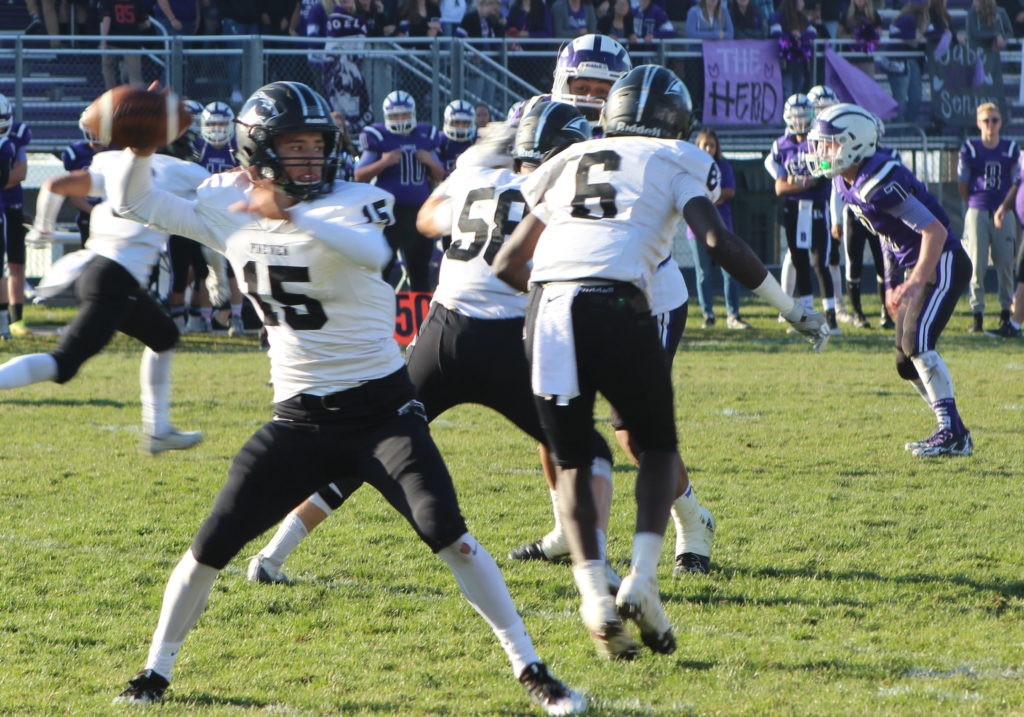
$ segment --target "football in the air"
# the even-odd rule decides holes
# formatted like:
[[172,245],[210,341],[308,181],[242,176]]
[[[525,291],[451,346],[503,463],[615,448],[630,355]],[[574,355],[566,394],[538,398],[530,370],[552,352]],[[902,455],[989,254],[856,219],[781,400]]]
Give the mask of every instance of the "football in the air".
[[155,149],[171,143],[190,126],[192,118],[184,104],[175,93],[149,90],[137,85],[121,85],[105,92],[86,108],[81,117],[80,124],[82,128],[103,145],[110,146]]

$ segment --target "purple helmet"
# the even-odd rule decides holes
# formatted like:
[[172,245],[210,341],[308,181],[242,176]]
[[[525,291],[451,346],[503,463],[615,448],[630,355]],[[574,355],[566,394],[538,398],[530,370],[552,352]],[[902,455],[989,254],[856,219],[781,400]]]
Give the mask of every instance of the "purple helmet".
[[626,49],[616,40],[608,36],[596,34],[588,34],[576,38],[562,47],[559,53],[554,74],[552,93],[552,100],[576,106],[590,119],[596,119],[604,105],[604,99],[572,94],[569,89],[570,80],[574,78],[587,78],[601,80],[613,83],[632,69],[632,64]]

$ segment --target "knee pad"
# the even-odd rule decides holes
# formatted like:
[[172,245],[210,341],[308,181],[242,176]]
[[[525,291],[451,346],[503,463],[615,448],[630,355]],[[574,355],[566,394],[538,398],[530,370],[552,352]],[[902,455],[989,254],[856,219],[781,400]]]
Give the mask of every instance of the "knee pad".
[[912,381],[918,379],[919,375],[916,367],[911,359],[903,351],[898,349],[896,353],[896,367],[899,375],[903,380]]

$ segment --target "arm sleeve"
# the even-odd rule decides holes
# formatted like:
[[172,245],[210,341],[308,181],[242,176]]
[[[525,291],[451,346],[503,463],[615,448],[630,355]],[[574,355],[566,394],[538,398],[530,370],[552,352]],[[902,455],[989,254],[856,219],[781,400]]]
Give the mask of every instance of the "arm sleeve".
[[843,211],[845,208],[845,203],[833,184],[830,196],[829,206],[831,226],[842,226]]
[[[311,208],[301,203],[291,209],[292,223],[300,229],[308,233],[343,256],[354,264],[374,270],[379,270],[391,258],[391,250],[379,225],[368,223],[356,225],[348,225],[311,215]],[[392,215],[393,198],[387,199],[388,215]]]
[[107,182],[107,193],[114,208],[120,215],[158,228],[167,233],[191,238],[218,251],[224,251],[228,232],[216,232],[197,211],[197,202],[186,200],[152,186],[151,157],[140,157],[127,149],[121,152],[121,161],[112,166]]
[[778,179],[785,178],[786,175],[785,168],[776,158],[776,147],[774,144],[772,150],[766,157],[764,163],[766,170],[773,179]]
[[909,227],[915,231],[920,231],[938,219],[931,211],[914,196],[908,196],[899,203],[883,209],[888,213],[900,219]]

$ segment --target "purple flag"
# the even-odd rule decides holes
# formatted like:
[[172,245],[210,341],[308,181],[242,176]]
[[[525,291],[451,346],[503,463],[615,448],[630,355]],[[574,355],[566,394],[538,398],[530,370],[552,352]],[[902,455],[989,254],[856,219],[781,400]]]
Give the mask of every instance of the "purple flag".
[[762,41],[750,40],[728,41],[703,42],[705,82],[703,114],[703,123],[711,125],[731,124],[760,125],[780,123],[784,100],[781,94],[781,75],[779,67],[778,44],[770,40]]
[[875,80],[843,58],[832,49],[825,49],[825,84],[834,90],[842,101],[856,104],[872,112],[882,119],[894,119],[898,114],[898,105],[895,99],[880,86]]

